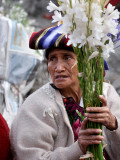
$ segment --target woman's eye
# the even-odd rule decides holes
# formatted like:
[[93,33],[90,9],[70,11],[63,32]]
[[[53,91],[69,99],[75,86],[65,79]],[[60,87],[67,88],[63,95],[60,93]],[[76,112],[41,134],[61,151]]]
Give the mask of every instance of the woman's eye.
[[55,59],[55,57],[50,57],[49,59],[50,61],[54,61]]
[[70,56],[66,56],[65,59],[68,60],[72,58]]

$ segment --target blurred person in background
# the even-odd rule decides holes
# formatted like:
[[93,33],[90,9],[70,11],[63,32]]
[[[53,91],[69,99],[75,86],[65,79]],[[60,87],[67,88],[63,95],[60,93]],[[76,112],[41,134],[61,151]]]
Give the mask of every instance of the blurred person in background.
[[0,113],[0,160],[12,160],[12,154],[10,153],[12,153],[10,149],[10,145],[9,134],[9,128],[6,121],[2,115]]

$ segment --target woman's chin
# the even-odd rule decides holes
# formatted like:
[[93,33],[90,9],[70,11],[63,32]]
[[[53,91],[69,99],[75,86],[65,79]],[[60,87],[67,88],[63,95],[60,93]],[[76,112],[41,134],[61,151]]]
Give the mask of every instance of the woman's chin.
[[67,87],[67,84],[64,82],[60,83],[55,83],[55,86],[60,89],[63,89]]

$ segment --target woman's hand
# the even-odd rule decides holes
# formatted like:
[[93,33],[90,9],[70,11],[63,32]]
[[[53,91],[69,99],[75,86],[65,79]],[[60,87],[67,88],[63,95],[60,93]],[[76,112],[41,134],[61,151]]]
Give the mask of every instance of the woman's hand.
[[86,153],[87,147],[88,145],[95,144],[100,144],[103,139],[104,139],[103,136],[99,135],[102,131],[103,130],[97,129],[86,129],[86,125],[88,121],[88,120],[89,119],[85,118],[82,123],[80,131],[79,130],[78,141],[79,145],[83,153]]
[[85,113],[85,115],[88,119],[89,121],[93,122],[97,122],[102,123],[102,125],[106,126],[106,128],[110,129],[108,130],[113,130],[117,129],[117,122],[116,118],[111,112],[107,104],[107,103],[106,99],[102,96],[99,96],[99,97],[102,102],[102,107],[90,107],[86,108],[87,113]]

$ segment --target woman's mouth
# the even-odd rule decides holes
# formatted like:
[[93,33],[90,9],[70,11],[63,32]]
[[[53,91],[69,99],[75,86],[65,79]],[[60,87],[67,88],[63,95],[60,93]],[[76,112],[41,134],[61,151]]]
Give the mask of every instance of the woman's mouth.
[[54,78],[57,80],[61,80],[67,78],[67,76],[63,75],[58,75]]

